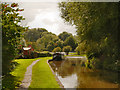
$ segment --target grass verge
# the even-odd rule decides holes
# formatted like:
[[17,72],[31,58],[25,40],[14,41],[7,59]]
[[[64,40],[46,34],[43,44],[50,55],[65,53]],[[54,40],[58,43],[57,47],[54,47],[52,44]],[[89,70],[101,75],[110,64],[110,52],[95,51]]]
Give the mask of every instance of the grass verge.
[[13,60],[18,63],[18,66],[14,69],[15,70],[11,72],[11,75],[15,76],[19,78],[19,81],[22,81],[24,79],[24,75],[26,71],[26,68],[31,64],[33,64],[31,63],[37,59],[15,59],[17,60]]
[[32,81],[30,86],[29,89],[32,88],[60,88],[60,87],[57,82],[54,75],[53,74],[48,64],[47,65],[47,60],[51,59],[51,57],[46,57],[42,58],[38,58],[41,59],[40,61],[36,63],[37,64],[33,66],[32,71]]
[[77,52],[69,52],[69,55],[64,55],[67,56],[86,56],[86,54],[82,54],[78,55]]
[[11,72],[3,78],[2,83],[2,88],[6,90],[15,90],[13,89],[18,88],[21,83],[21,82],[24,78],[24,75],[26,71],[26,68],[31,64],[32,64],[33,61],[37,59],[16,59],[11,62],[16,63],[17,63],[17,67],[16,65],[15,67],[12,72]]

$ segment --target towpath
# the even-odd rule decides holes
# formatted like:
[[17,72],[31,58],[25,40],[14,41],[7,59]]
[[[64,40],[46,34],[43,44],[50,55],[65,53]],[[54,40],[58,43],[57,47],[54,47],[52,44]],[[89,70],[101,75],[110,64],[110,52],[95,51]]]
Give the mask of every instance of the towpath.
[[33,61],[33,63],[27,67],[27,72],[26,70],[25,75],[21,85],[20,84],[20,88],[29,88],[30,84],[32,80],[32,67],[40,60],[35,60],[37,61]]

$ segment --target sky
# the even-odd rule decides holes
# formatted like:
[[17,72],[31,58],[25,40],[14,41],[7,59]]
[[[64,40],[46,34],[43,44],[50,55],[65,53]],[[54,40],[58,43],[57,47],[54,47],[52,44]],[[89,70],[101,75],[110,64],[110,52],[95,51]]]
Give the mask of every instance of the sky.
[[22,14],[25,18],[25,21],[22,22],[23,25],[28,26],[31,28],[44,28],[48,30],[50,32],[54,33],[58,35],[58,34],[64,32],[62,31],[66,31],[73,34],[76,34],[76,31],[75,26],[70,25],[69,23],[65,22],[63,18],[61,18],[60,13],[59,6],[58,8],[58,3],[56,2],[22,2],[24,3],[20,3],[19,6],[20,8],[24,8],[24,12],[20,14]]
[[25,20],[23,22],[22,20],[22,25],[25,26],[29,26],[29,28],[44,28],[50,32],[57,34],[57,35],[63,32],[64,31],[66,31],[73,34],[74,35],[76,34],[76,30],[75,26],[73,26],[70,24],[66,22],[65,22],[63,18],[61,18],[60,13],[59,6],[58,8],[58,3],[56,2],[17,2],[19,3],[19,7],[24,9],[24,11],[20,13],[24,18],[25,16]]
[[[48,30],[50,32],[54,33],[58,35],[58,34],[64,32],[62,31],[66,31],[73,34],[73,35],[76,34],[76,30],[75,26],[73,26],[66,22],[60,17],[60,11],[58,7],[58,6],[57,2],[61,0],[4,0],[1,2],[17,2],[19,5],[19,7],[24,9],[24,11],[20,14],[22,15],[26,18],[24,19],[26,20],[22,21],[22,25],[25,26],[29,26],[29,28],[44,28]],[[114,1],[116,0],[112,0]]]

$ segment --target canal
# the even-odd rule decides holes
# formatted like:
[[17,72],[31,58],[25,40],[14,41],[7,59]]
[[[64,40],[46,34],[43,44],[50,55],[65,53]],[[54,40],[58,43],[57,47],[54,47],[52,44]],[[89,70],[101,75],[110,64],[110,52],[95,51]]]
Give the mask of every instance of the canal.
[[64,88],[118,88],[119,84],[118,83],[118,73],[116,72],[112,72],[104,70],[95,70],[89,69],[85,67],[86,58],[84,57],[68,57],[64,60],[60,61],[53,61],[49,62],[56,75],[61,82],[64,86]]

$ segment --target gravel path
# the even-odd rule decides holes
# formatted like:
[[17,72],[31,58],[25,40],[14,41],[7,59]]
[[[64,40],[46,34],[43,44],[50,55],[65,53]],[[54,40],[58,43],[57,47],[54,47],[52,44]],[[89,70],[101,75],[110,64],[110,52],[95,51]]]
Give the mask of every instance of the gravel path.
[[27,67],[27,72],[26,70],[25,75],[21,85],[20,84],[20,88],[29,88],[30,84],[32,80],[32,67],[40,60],[35,60],[37,61],[33,61],[33,63]]

